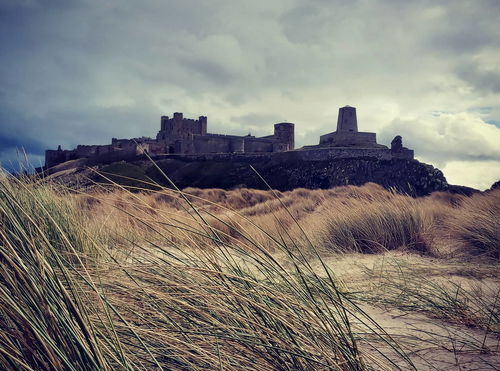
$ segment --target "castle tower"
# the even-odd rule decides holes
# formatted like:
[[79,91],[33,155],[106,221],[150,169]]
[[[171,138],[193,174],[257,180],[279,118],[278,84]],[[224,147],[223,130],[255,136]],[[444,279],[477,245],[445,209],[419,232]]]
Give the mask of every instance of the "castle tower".
[[275,139],[277,139],[282,143],[287,145],[288,146],[288,150],[293,150],[294,148],[294,124],[285,122],[283,123],[278,123],[274,125],[274,135]]
[[347,106],[339,108],[339,111],[337,125],[337,132],[358,132],[357,120],[356,113],[356,107]]
[[167,126],[167,122],[169,121],[169,117],[167,116],[161,116],[161,129],[159,130],[165,131]]
[[205,116],[199,116],[200,134],[202,135],[206,135],[207,133],[207,117]]

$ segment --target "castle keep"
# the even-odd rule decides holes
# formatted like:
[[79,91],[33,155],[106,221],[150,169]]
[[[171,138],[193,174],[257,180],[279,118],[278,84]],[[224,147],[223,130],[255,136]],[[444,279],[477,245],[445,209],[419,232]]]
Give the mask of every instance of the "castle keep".
[[337,131],[320,136],[320,146],[326,146],[349,147],[353,146],[362,147],[381,147],[376,142],[376,134],[368,132],[359,132],[357,122],[356,109],[350,106],[346,106],[339,109],[337,124]]
[[183,113],[174,113],[173,119],[166,116],[161,116],[161,128],[156,137],[156,141],[162,145],[164,149],[164,153],[185,154],[226,153],[249,153],[289,151],[294,149],[294,124],[290,123],[279,123],[274,125],[274,134],[267,136],[258,138],[250,135],[244,136],[239,136],[207,133],[207,116],[200,116],[198,120],[188,119],[183,118]]
[[152,156],[171,155],[196,157],[197,156],[227,159],[227,155],[236,156],[277,156],[281,153],[285,156],[288,152],[297,158],[305,160],[322,160],[340,158],[371,157],[386,160],[395,158],[408,159],[413,159],[413,151],[403,147],[401,136],[396,136],[392,142],[390,148],[376,143],[376,133],[359,132],[355,107],[346,106],[339,109],[336,131],[321,136],[319,145],[307,146],[294,150],[294,124],[286,122],[274,124],[274,134],[262,137],[215,134],[207,133],[207,116],[200,116],[197,120],[184,118],[182,113],[174,113],[173,117],[162,116],[160,129],[155,139],[145,137],[129,139],[122,139],[112,138],[111,144],[103,145],[78,145],[74,150],[62,150],[60,146],[55,150],[46,150],[45,167],[49,168],[66,161],[84,158],[92,159],[96,162],[103,161],[116,161],[142,154],[146,152]]
[[217,153],[270,153],[294,150],[294,124],[285,122],[274,124],[274,134],[262,137],[257,137],[250,135],[242,136],[207,133],[207,116],[200,116],[197,120],[184,118],[182,113],[174,113],[173,117],[162,116],[160,129],[155,139],[145,137],[129,139],[122,139],[112,138],[111,144],[105,145],[78,145],[74,150],[62,150],[60,146],[55,150],[47,150],[45,154],[45,166],[49,168],[72,159],[106,157],[118,159],[120,155],[126,156],[137,155],[147,152],[152,155],[170,154],[185,155],[191,155]]

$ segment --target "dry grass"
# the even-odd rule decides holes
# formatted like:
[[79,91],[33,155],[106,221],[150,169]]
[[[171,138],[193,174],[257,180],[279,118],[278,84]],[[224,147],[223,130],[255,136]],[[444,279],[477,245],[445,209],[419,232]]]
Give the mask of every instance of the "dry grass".
[[[0,365],[4,368],[39,369],[152,369],[156,368],[287,369],[322,369],[355,370],[398,367],[411,370],[413,364],[397,344],[355,303],[360,298],[375,303],[372,297],[355,293],[334,275],[325,260],[340,253],[375,253],[388,250],[402,250],[437,257],[462,256],[498,259],[499,191],[468,198],[438,193],[422,199],[414,199],[385,190],[374,184],[325,190],[298,189],[290,192],[257,191],[241,189],[231,191],[187,189],[183,192],[167,190],[140,192],[120,188],[89,194],[77,194],[46,184],[13,179],[2,173],[0,181],[0,344]],[[408,285],[408,282],[425,282],[425,273],[406,268],[404,277],[388,271],[386,286],[394,288],[379,303],[401,307],[401,292],[406,294],[412,310],[435,312],[434,308],[446,308],[437,316],[496,332],[498,316],[495,305],[472,290],[461,291],[449,285]],[[381,352],[366,351],[370,344],[383,344]],[[416,299],[432,297],[436,293],[440,293],[433,302]]]
[[[269,242],[269,233],[274,238],[304,248],[311,242],[325,253],[333,251],[374,252],[397,249],[405,249],[441,257],[453,256],[462,258],[481,257],[499,260],[500,232],[500,190],[468,197],[439,192],[424,198],[416,199],[390,192],[375,184],[370,183],[362,187],[347,186],[328,190],[316,190],[298,189],[287,192],[277,192],[242,189],[227,191],[219,189],[204,190],[189,188],[184,191],[187,198],[198,211],[206,215],[206,219],[227,242],[238,238],[242,242],[251,237],[264,245]],[[90,222],[100,225],[112,223],[108,230],[122,229],[139,233],[149,233],[148,228],[137,224],[137,218],[146,218],[152,223],[165,217],[173,217],[194,228],[200,224],[191,217],[193,210],[185,208],[185,200],[177,192],[166,190],[159,192],[137,193],[131,194],[123,189],[105,195],[105,202],[98,201],[101,197],[98,193],[92,197],[83,195],[80,201],[84,209],[93,210]],[[124,209],[133,216],[123,214]]]
[[[308,264],[282,241],[273,241],[275,248],[295,265],[292,271],[285,269],[270,252],[249,236],[243,245],[228,242],[206,220],[211,214],[204,215],[192,204],[155,210],[157,200],[150,194],[137,194],[121,191],[96,195],[76,195],[24,180],[17,180],[4,175],[0,183],[1,238],[0,305],[0,364],[2,368],[41,369],[189,369],[193,368],[258,369],[266,370],[274,368],[359,370],[390,363],[389,357],[376,357],[362,351],[359,344],[363,342],[355,333],[350,321],[371,322],[356,305],[346,300],[337,282],[325,267],[326,278],[317,274]],[[372,330],[380,340],[390,345],[391,356],[411,363],[395,343],[372,322]]]
[[500,190],[496,189],[486,194],[478,194],[463,200],[460,207],[459,212],[453,213],[447,223],[449,235],[458,242],[462,254],[470,254],[476,256],[481,256],[489,258],[500,259]]

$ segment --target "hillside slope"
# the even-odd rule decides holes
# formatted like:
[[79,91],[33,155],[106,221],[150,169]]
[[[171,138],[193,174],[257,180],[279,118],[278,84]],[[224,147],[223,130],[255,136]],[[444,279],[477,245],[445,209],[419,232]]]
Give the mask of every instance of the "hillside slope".
[[461,193],[470,193],[474,190],[465,187],[449,186],[441,170],[415,160],[404,160],[400,159],[382,160],[371,158],[349,158],[318,161],[309,161],[283,158],[275,159],[252,157],[245,159],[241,157],[222,159],[192,159],[172,156],[155,159],[156,166],[151,160],[141,157],[108,164],[79,164],[79,169],[59,174],[55,173],[51,176],[69,185],[86,186],[92,181],[106,181],[93,171],[83,170],[87,166],[91,166],[98,171],[119,176],[111,176],[112,180],[128,185],[134,185],[133,181],[121,177],[128,177],[141,180],[151,179],[163,185],[170,185],[162,173],[167,175],[179,188],[191,187],[232,189],[242,187],[258,189],[267,189],[268,187],[252,168],[253,167],[272,188],[282,191],[291,190],[296,188],[323,189],[346,185],[362,185],[368,182],[377,183],[388,189],[393,188],[401,192],[415,196],[427,195],[434,191],[453,191]]

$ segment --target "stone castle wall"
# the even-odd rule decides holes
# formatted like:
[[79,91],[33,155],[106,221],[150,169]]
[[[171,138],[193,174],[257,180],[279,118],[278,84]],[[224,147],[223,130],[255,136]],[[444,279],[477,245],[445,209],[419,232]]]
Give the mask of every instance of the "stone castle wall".
[[336,131],[338,132],[334,132],[320,136],[320,145],[329,145],[330,143],[334,143],[338,146],[351,146],[376,145],[376,134],[368,132],[340,132]]
[[175,159],[182,159],[188,161],[221,161],[244,162],[249,162],[266,159],[276,161],[293,161],[297,160],[304,161],[320,161],[341,159],[364,158],[371,158],[381,160],[402,159],[409,160],[413,160],[413,151],[409,150],[405,153],[396,154],[388,148],[349,148],[320,148],[304,149],[275,153],[271,152],[253,153],[216,153],[194,154],[183,155],[177,154],[166,155],[162,154],[153,156],[154,159],[170,158]]
[[117,158],[134,156],[148,150],[149,153],[164,153],[163,146],[156,143],[149,138],[121,139],[112,138],[112,144],[104,145],[78,145],[74,150],[63,150],[59,148],[56,150],[46,150],[45,155],[45,166],[49,168],[64,162],[84,158],[102,158],[107,155],[111,155]]
[[363,157],[370,157],[384,160],[393,158],[406,159],[413,159],[413,151],[402,146],[402,138],[398,135],[391,144],[391,148],[376,143],[376,133],[358,132],[355,107],[346,106],[339,109],[339,116],[337,124],[337,131],[321,136],[319,145],[309,146],[294,151],[295,144],[294,137],[294,124],[285,122],[274,124],[274,134],[262,137],[226,135],[207,133],[207,116],[200,116],[197,120],[184,118],[182,113],[176,112],[171,119],[167,116],[161,116],[160,129],[155,139],[145,137],[130,139],[122,139],[112,138],[111,144],[103,145],[79,145],[73,150],[46,150],[46,167],[52,167],[60,163],[73,159],[88,158],[93,162],[108,159],[132,158],[146,152],[151,155],[216,156],[223,158],[230,158],[234,155],[251,157],[255,155],[273,156],[277,159],[294,157],[300,160],[312,161],[329,159]]
[[194,136],[193,139],[194,148],[192,153],[223,153],[238,152],[242,152],[245,150],[242,148],[243,142],[238,137],[215,135],[208,134],[203,136]]
[[234,152],[238,153],[243,152],[247,153],[260,152],[278,152],[294,149],[294,124],[290,123],[283,123],[275,124],[273,135],[258,138],[254,136],[242,136],[215,134],[207,133],[207,117],[201,115],[198,120],[188,119],[184,118],[182,113],[174,113],[173,119],[166,116],[162,116],[161,121],[161,128],[156,137],[157,141],[164,144],[165,148],[165,153],[176,154],[230,153]]
[[76,158],[73,150],[46,150],[45,153],[45,166],[48,168],[52,167],[60,163],[61,163],[72,160]]

